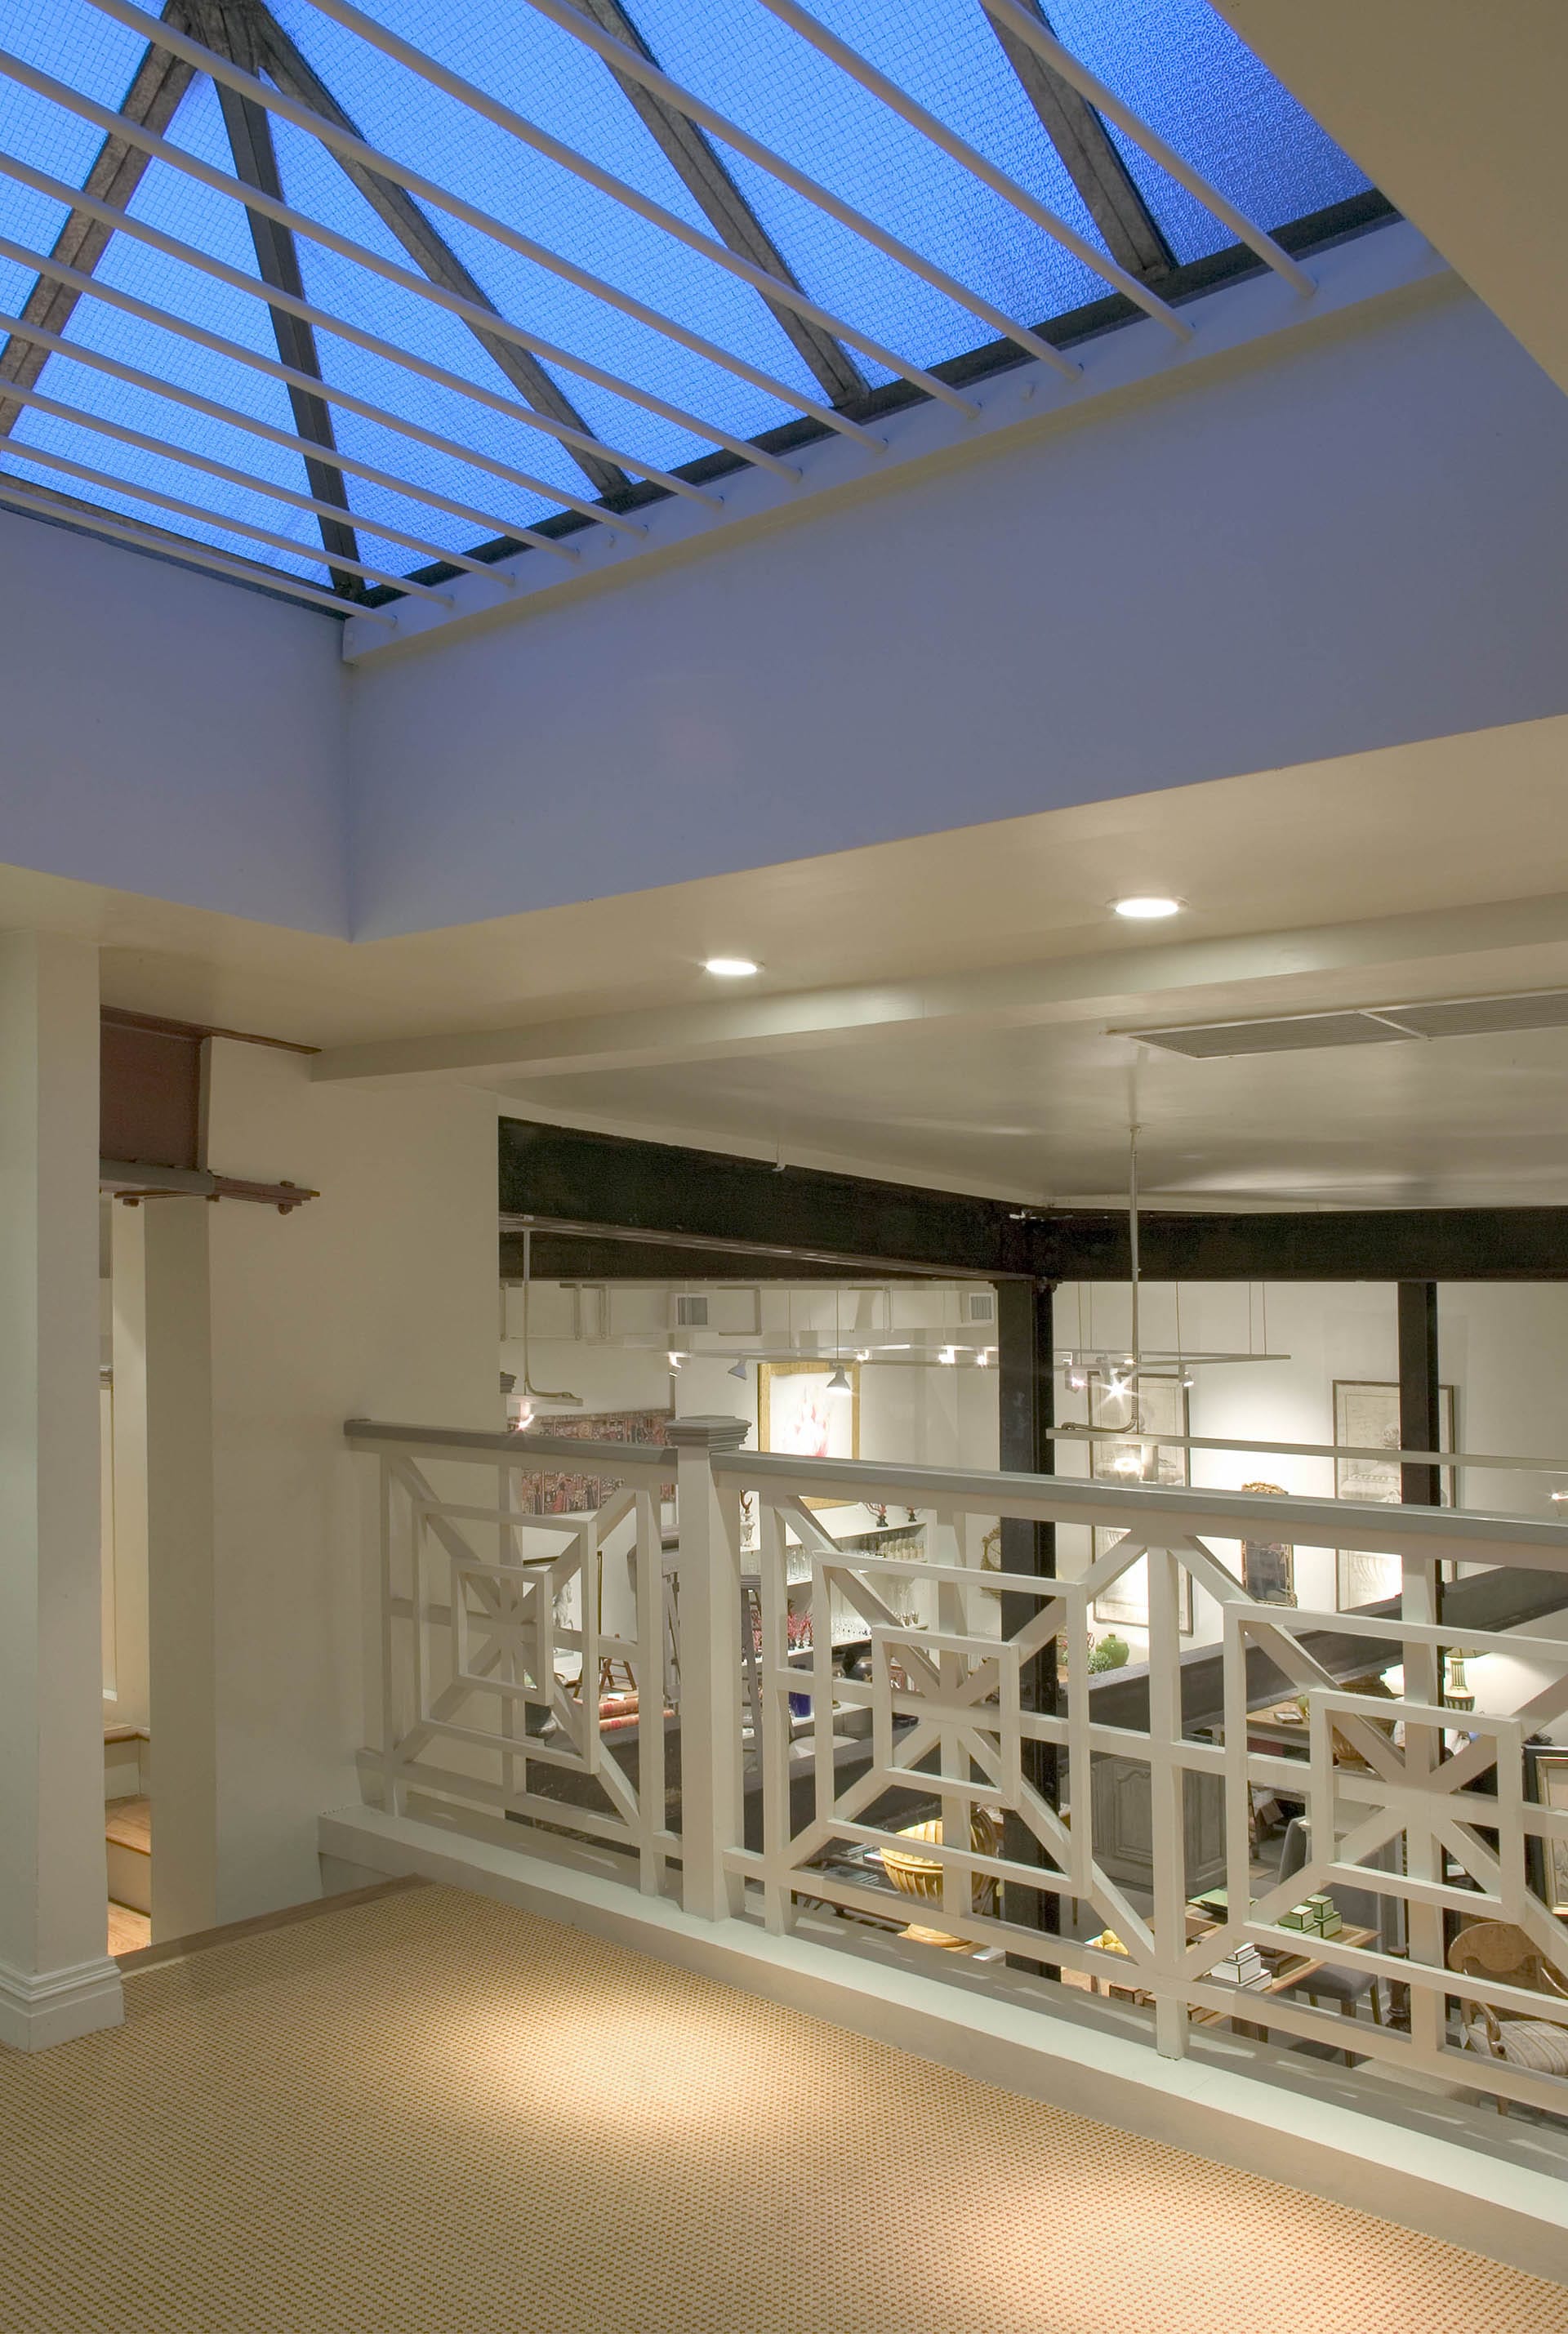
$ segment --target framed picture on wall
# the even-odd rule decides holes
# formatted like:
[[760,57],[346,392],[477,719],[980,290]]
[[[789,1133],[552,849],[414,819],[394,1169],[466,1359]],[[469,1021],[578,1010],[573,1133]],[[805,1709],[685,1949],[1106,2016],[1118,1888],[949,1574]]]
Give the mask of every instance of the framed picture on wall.
[[[844,1365],[842,1374],[849,1380],[850,1393],[832,1389],[829,1383],[838,1371],[833,1362],[813,1359],[758,1365],[757,1447],[760,1451],[812,1459],[858,1459],[860,1455],[860,1365]],[[815,1500],[808,1503],[817,1507],[842,1505],[845,1501]]]
[[[1189,1409],[1187,1389],[1174,1377],[1140,1375],[1132,1386],[1120,1392],[1099,1372],[1090,1373],[1088,1387],[1089,1423],[1093,1434],[1091,1443],[1091,1474],[1094,1480],[1114,1483],[1141,1482],[1175,1488],[1185,1487],[1189,1480],[1189,1454],[1185,1445],[1145,1442],[1140,1436],[1188,1434]],[[1093,1603],[1093,1619],[1102,1625],[1148,1626],[1148,1558],[1140,1558]],[[1194,1627],[1191,1577],[1184,1569],[1180,1574],[1178,1628],[1188,1635]],[[1122,1530],[1095,1528],[1092,1551],[1098,1558],[1126,1536]]]
[[[1141,1556],[1092,1603],[1092,1617],[1096,1623],[1147,1628],[1149,1622],[1148,1558]],[[1194,1626],[1191,1576],[1183,1567],[1178,1574],[1178,1632],[1190,1636]],[[1095,1556],[1102,1555],[1126,1536],[1123,1531],[1095,1529]]]
[[[1401,1501],[1400,1466],[1397,1457],[1376,1454],[1397,1453],[1400,1447],[1399,1386],[1393,1382],[1333,1381],[1333,1439],[1336,1449],[1350,1448],[1374,1455],[1334,1460],[1335,1497],[1395,1506]],[[1402,1573],[1399,1557],[1362,1551],[1336,1551],[1336,1606],[1342,1612],[1384,1601],[1400,1594]],[[1439,1388],[1439,1451],[1456,1448],[1456,1394],[1452,1384]],[[1455,1470],[1442,1469],[1438,1483],[1441,1505],[1453,1506],[1455,1499]]]
[[[1530,1883],[1555,1916],[1568,1919],[1568,1841],[1535,1837],[1529,1841]],[[1543,1806],[1568,1816],[1568,1750],[1544,1749],[1527,1745],[1528,1794]]]

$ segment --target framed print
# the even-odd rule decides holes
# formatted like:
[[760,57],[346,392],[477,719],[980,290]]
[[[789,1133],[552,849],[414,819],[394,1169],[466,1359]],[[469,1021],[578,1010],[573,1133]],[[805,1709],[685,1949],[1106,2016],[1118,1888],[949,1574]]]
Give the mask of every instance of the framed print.
[[[838,1365],[831,1360],[812,1360],[758,1364],[757,1447],[760,1451],[811,1458],[855,1459],[859,1458],[860,1413],[860,1365],[842,1365],[851,1391],[847,1394],[829,1388]],[[813,1506],[842,1506],[842,1500],[809,1501]]]
[[1142,1375],[1124,1392],[1119,1392],[1097,1371],[1091,1371],[1088,1382],[1089,1423],[1092,1431],[1091,1471],[1094,1480],[1115,1482],[1136,1480],[1169,1487],[1185,1487],[1189,1480],[1189,1455],[1185,1446],[1141,1442],[1139,1435],[1186,1435],[1189,1432],[1188,1392],[1176,1378]]
[[[1568,1919],[1568,1840],[1534,1837],[1530,1842],[1532,1884],[1554,1915]],[[1539,1748],[1533,1744],[1527,1747],[1530,1795],[1539,1803],[1560,1813],[1568,1814],[1568,1750]]]
[[[1148,1628],[1148,1557],[1140,1557],[1093,1602],[1092,1617],[1096,1623]],[[1193,1634],[1193,1600],[1191,1577],[1184,1567],[1178,1573],[1178,1632],[1185,1636]],[[1095,1530],[1095,1556],[1103,1554],[1126,1536],[1121,1530]]]
[[[1139,1435],[1188,1433],[1188,1394],[1177,1378],[1142,1375],[1126,1392],[1117,1392],[1099,1372],[1090,1373],[1088,1390],[1092,1477],[1097,1480],[1123,1483],[1134,1480],[1169,1487],[1185,1487],[1189,1479],[1189,1455],[1185,1446],[1142,1442]],[[1096,1623],[1148,1627],[1148,1558],[1140,1558],[1093,1603],[1092,1615]],[[1180,1634],[1190,1635],[1194,1626],[1191,1576],[1181,1570],[1178,1622]],[[1097,1558],[1125,1536],[1121,1530],[1095,1528],[1092,1550]]]
[[[1398,1384],[1390,1382],[1333,1381],[1333,1439],[1335,1446],[1397,1453],[1400,1446]],[[1397,1556],[1341,1549],[1336,1552],[1336,1606],[1342,1612],[1398,1596],[1402,1587],[1402,1569]],[[1334,1496],[1381,1504],[1400,1504],[1400,1468],[1397,1458],[1334,1459]],[[1439,1450],[1455,1449],[1456,1395],[1452,1384],[1439,1388]],[[1438,1480],[1441,1505],[1454,1505],[1455,1470],[1444,1469]]]

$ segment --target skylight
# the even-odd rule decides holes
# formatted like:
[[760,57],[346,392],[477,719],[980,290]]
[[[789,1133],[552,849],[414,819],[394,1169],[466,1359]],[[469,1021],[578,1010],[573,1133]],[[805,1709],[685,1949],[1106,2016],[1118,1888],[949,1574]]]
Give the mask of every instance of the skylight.
[[1028,356],[1071,371],[1073,339],[1141,311],[1179,334],[1184,301],[1235,254],[1302,282],[1293,255],[1376,205],[1361,175],[1201,0],[168,0],[160,16],[136,0],[10,0],[0,70],[0,500],[348,612],[426,591],[524,547],[560,559],[582,526],[618,527],[649,495],[700,497],[736,461],[776,468],[803,429],[861,443],[889,399],[958,400],[977,371]]

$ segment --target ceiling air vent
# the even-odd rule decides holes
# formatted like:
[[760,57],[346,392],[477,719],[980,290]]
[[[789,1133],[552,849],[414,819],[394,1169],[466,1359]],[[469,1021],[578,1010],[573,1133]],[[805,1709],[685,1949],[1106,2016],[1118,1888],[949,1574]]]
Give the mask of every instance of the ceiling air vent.
[[991,1289],[972,1290],[963,1292],[961,1299],[961,1320],[967,1325],[993,1325],[996,1317],[996,1302],[995,1291]]
[[1499,997],[1387,1006],[1196,1026],[1139,1029],[1117,1033],[1193,1059],[1294,1052],[1336,1046],[1406,1042],[1455,1036],[1504,1035],[1526,1030],[1568,1027],[1568,989]]
[[688,1294],[677,1294],[675,1300],[675,1326],[678,1327],[707,1327],[709,1321],[709,1299],[707,1295]]

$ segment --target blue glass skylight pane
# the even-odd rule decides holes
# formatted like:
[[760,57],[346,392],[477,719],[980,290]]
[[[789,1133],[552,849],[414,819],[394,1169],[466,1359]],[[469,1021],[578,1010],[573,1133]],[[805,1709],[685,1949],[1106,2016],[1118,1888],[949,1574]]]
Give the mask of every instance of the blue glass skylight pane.
[[[805,367],[757,295],[711,262],[312,12],[298,0],[281,0],[279,14],[365,136],[559,255],[804,393],[813,388]],[[509,13],[505,41],[497,40],[492,0],[454,0],[435,17],[424,0],[378,0],[374,14],[507,103],[713,237],[691,198],[601,64],[566,35],[523,8]],[[504,313],[562,345],[744,437],[789,419],[793,408],[444,214],[435,223]],[[667,424],[649,420],[638,446],[654,460],[678,459],[701,449]],[[561,385],[592,428],[600,391],[565,377]]]
[[[0,45],[104,104],[119,107],[147,45],[81,0],[11,0],[0,15]],[[101,133],[81,119],[9,80],[0,80],[0,147],[73,186],[83,183],[102,142]],[[0,234],[32,249],[48,251],[68,216],[67,209],[0,175]],[[14,313],[33,289],[34,273],[0,257],[0,306]]]
[[[1365,190],[1368,180],[1205,0],[1052,0],[1051,21],[1059,39],[1238,208],[1261,227],[1277,227]],[[1234,239],[1209,213],[1113,130],[1112,135],[1179,260],[1186,261],[1223,247]]]
[[[434,431],[481,449],[523,471],[578,494],[593,491],[570,454],[553,438],[323,331],[319,336],[322,367],[332,381]],[[469,329],[453,314],[303,236],[296,244],[306,296],[324,312],[355,323],[430,362],[506,399],[518,410],[525,410],[509,381]],[[407,267],[409,256],[334,162],[317,143],[286,123],[274,122],[274,140],[284,192],[292,205],[332,223],[339,232]],[[408,470],[431,485],[438,482],[422,471]],[[390,467],[409,469],[402,452]]]
[[[1023,214],[752,0],[717,12],[697,0],[640,0],[637,20],[666,72],[833,193],[1014,320],[1030,325],[1097,295],[1101,283]],[[897,11],[871,12],[852,0],[824,0],[814,13],[842,39],[1100,246],[1100,237],[978,11],[957,11],[942,0],[910,0]],[[927,364],[995,340],[997,327],[937,290],[727,148],[724,157],[751,203],[812,293],[907,356]]]
[[[34,409],[25,409],[10,439],[20,459],[28,446],[58,451],[101,471],[142,482],[230,516],[245,516],[301,540],[298,558],[197,522],[56,475],[61,490],[123,508],[129,515],[305,574],[322,573],[315,519],[266,496]],[[80,299],[64,331],[66,339],[292,433],[295,425],[284,385],[88,294]],[[60,355],[45,364],[37,386],[53,399],[300,491],[307,487],[302,459],[286,449]],[[124,236],[112,237],[96,272],[97,280],[194,321],[265,355],[275,355],[266,308]],[[150,163],[131,201],[132,213],[254,275],[255,262],[245,210],[166,165]],[[170,140],[222,167],[228,158],[221,115],[210,82],[194,81],[168,131]]]

